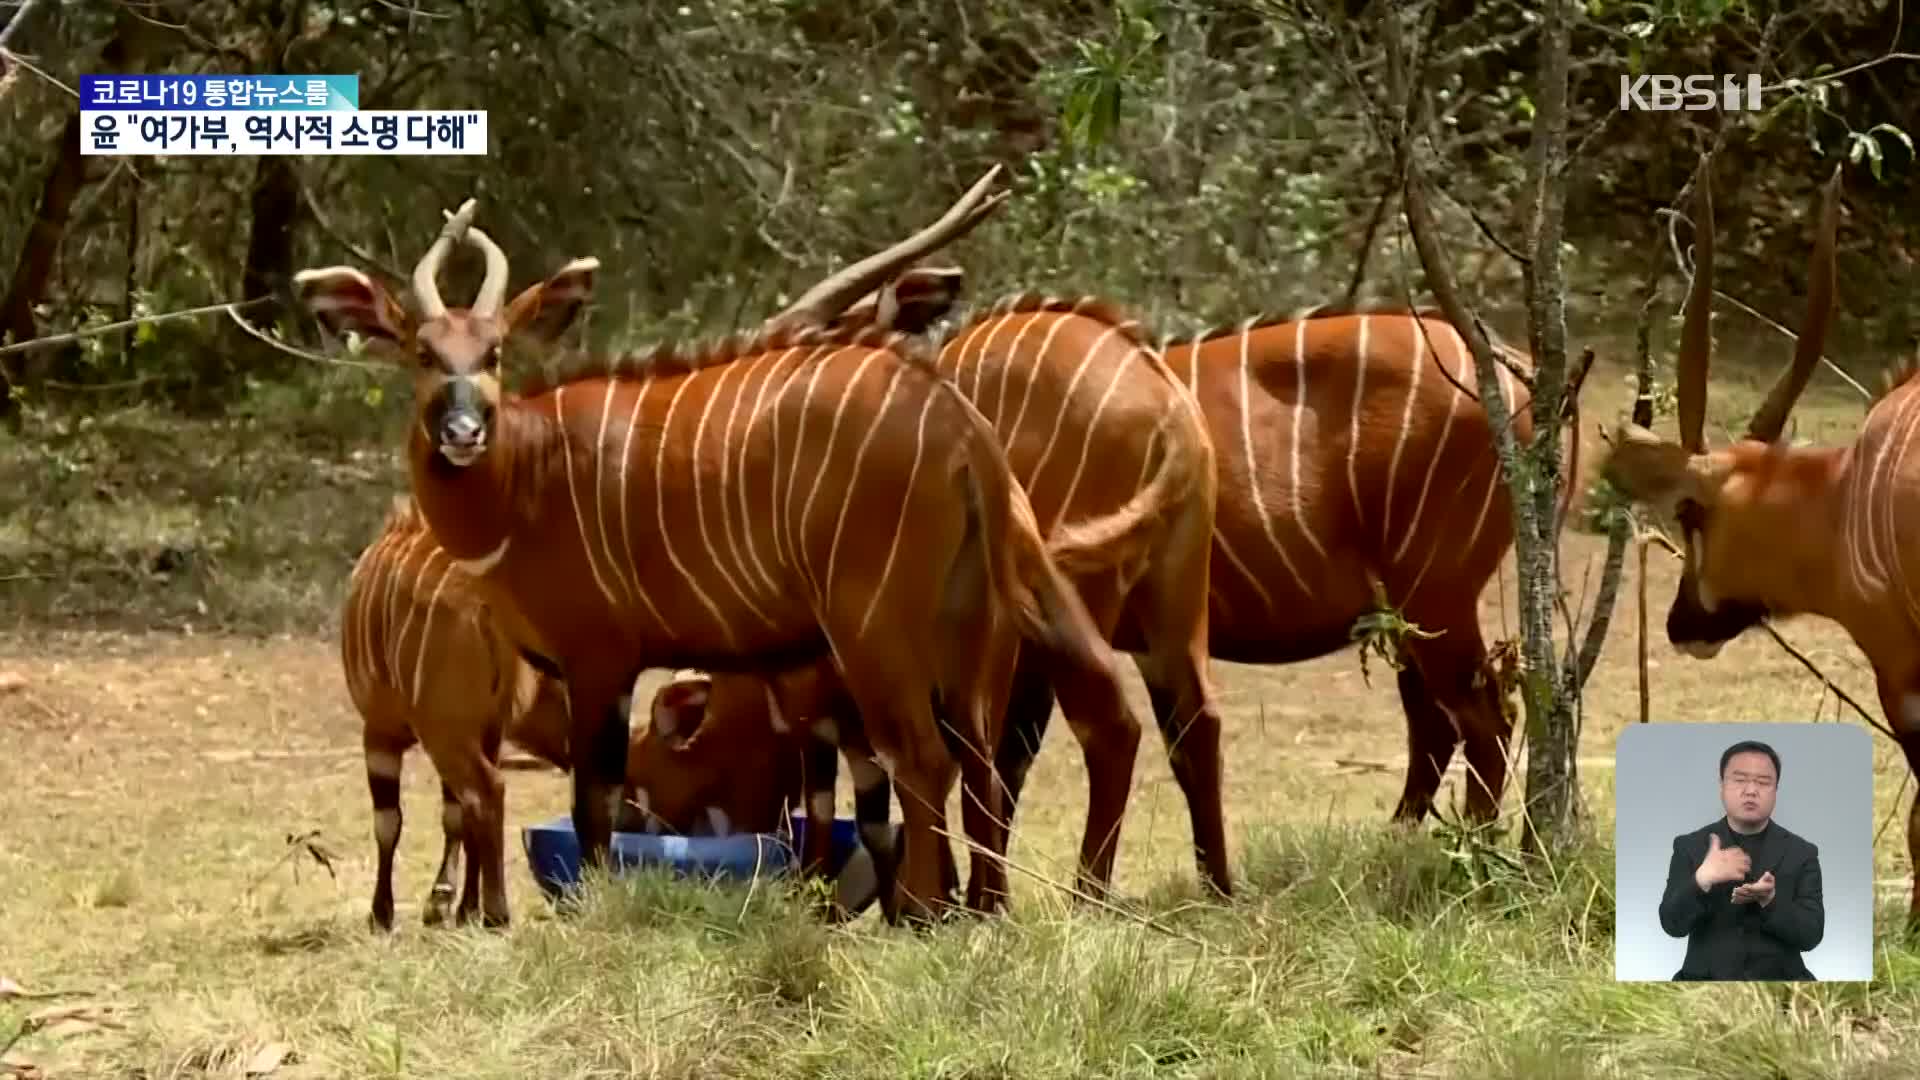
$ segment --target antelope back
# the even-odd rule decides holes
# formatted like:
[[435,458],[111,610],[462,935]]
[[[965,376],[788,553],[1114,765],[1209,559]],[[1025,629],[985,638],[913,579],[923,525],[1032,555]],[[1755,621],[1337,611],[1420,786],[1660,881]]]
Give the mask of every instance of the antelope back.
[[361,555],[352,574],[342,614],[342,661],[351,696],[363,713],[375,708],[401,709],[419,717],[444,717],[470,725],[477,718],[497,717],[503,724],[514,712],[524,713],[540,696],[542,676],[528,670],[492,622],[471,580],[441,548],[408,498],[398,498],[379,535]]

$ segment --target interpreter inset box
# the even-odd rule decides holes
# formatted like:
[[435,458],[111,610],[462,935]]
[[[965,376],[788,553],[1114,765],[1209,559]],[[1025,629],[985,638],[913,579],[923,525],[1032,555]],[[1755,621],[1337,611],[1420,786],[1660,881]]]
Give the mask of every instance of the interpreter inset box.
[[1616,979],[1623,981],[1868,981],[1872,975],[1873,875],[1873,758],[1871,733],[1843,723],[1647,723],[1626,728],[1616,745]]

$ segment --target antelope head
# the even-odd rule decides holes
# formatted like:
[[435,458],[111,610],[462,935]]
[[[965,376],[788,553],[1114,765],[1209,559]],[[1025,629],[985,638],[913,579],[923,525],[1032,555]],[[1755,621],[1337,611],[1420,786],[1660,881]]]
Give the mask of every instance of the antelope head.
[[[599,261],[594,257],[573,260],[545,281],[528,287],[504,306],[509,261],[495,242],[471,223],[477,203],[469,198],[448,220],[412,272],[412,289],[418,312],[408,312],[381,283],[348,266],[302,270],[292,278],[295,296],[334,333],[351,330],[364,336],[376,350],[413,373],[416,415],[422,433],[448,463],[461,468],[480,460],[489,446],[502,396],[500,377],[501,347],[510,336],[523,332],[542,340],[556,339],[574,320],[591,295]],[[471,308],[449,308],[440,295],[437,276],[454,243],[463,241],[483,253],[486,273]]]
[[964,291],[965,273],[961,267],[920,265],[905,269],[849,307],[829,325],[836,327],[868,326],[915,335],[923,334],[950,311]]
[[1780,439],[1790,413],[1820,357],[1835,295],[1834,253],[1841,172],[1836,168],[1824,191],[1809,275],[1808,312],[1789,367],[1780,376],[1750,421],[1743,439],[1723,449],[1708,450],[1703,434],[1711,343],[1709,317],[1713,288],[1713,210],[1709,159],[1703,156],[1696,192],[1695,270],[1685,313],[1677,362],[1678,441],[1668,441],[1637,425],[1622,425],[1603,469],[1609,480],[1628,497],[1676,519],[1684,540],[1684,566],[1667,618],[1667,635],[1674,647],[1704,659],[1775,611],[1785,613],[1779,579],[1788,572],[1775,545],[1802,527],[1819,505],[1808,501],[1827,467],[1827,457],[1790,452]]

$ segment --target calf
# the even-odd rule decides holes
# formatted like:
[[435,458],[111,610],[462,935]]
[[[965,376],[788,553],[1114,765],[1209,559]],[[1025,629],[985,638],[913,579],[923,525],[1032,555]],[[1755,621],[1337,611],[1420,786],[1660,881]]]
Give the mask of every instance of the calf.
[[[826,877],[835,814],[836,750],[846,755],[854,783],[860,846],[839,878],[839,905],[829,912],[835,919],[858,914],[869,874],[888,921],[894,921],[893,882],[901,851],[901,828],[889,824],[891,784],[856,727],[843,734],[831,717],[852,707],[836,683],[819,677],[819,668],[807,668],[768,677],[732,676],[715,679],[702,672],[683,671],[654,693],[647,726],[635,730],[629,762],[625,802],[646,818],[646,830],[725,835],[728,831],[772,832],[782,827],[793,807],[804,807],[808,822],[801,854],[802,865],[812,876]],[[946,844],[941,844],[943,892],[951,902],[958,890],[957,867]]]
[[565,685],[544,672],[508,638],[474,589],[472,579],[442,550],[407,496],[397,497],[381,532],[355,564],[344,606],[340,640],[344,674],[351,699],[362,718],[365,765],[374,813],[378,863],[370,920],[376,930],[391,930],[393,911],[392,866],[401,831],[400,786],[403,755],[417,743],[423,747],[442,781],[444,853],[423,917],[429,926],[444,922],[453,896],[452,876],[463,845],[468,853],[465,881],[456,916],[461,923],[472,917],[480,900],[482,870],[492,864],[503,905],[503,782],[497,765],[503,736],[564,771],[571,767]]

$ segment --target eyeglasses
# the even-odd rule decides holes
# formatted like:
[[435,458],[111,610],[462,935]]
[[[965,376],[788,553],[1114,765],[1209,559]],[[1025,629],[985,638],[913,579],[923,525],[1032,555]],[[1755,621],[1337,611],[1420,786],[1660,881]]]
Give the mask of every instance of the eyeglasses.
[[1777,782],[1776,778],[1767,776],[1755,776],[1737,773],[1733,773],[1726,776],[1723,780],[1723,784],[1730,788],[1742,788],[1750,785],[1764,791],[1773,788]]

